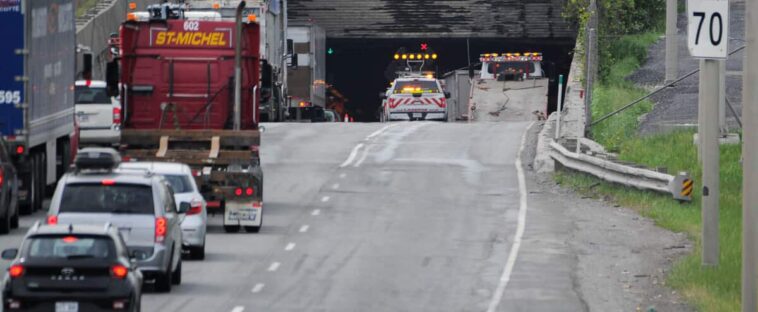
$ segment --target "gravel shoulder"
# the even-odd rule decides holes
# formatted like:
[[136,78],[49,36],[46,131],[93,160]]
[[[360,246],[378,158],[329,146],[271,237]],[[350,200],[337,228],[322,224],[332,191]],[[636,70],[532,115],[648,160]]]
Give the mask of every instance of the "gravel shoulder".
[[529,206],[523,252],[528,254],[546,243],[554,248],[548,252],[569,254],[564,258],[573,269],[570,277],[574,293],[579,297],[587,311],[646,311],[652,307],[659,311],[694,311],[675,292],[665,286],[666,275],[677,259],[691,252],[692,247],[685,235],[671,232],[656,226],[652,220],[643,217],[633,210],[618,206],[608,201],[586,198],[559,186],[550,175],[536,173],[532,170],[537,134],[542,127],[537,123],[530,131],[528,144],[523,155],[526,172]]

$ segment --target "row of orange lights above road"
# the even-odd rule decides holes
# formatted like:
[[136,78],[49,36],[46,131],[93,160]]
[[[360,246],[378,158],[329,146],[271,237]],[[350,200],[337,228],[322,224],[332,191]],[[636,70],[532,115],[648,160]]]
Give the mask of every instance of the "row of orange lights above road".
[[439,57],[436,53],[430,54],[416,54],[410,53],[412,54],[407,54],[403,53],[405,54],[395,54],[394,57],[395,60],[401,60],[399,59],[406,60],[408,59],[413,60],[421,60],[426,59],[426,60],[430,59],[435,60]]

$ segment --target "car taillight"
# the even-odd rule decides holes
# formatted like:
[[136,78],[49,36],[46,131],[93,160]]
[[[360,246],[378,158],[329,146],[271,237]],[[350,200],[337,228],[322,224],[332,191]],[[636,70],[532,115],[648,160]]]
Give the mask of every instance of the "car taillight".
[[57,225],[58,223],[58,219],[57,215],[49,215],[47,218],[47,224],[50,225]]
[[122,265],[115,265],[111,267],[111,272],[113,277],[120,279],[122,279],[126,277],[128,273],[128,268]]
[[235,190],[235,195],[237,196],[241,196],[243,192],[242,188],[238,188],[236,189]]
[[12,265],[9,269],[9,274],[11,278],[17,278],[23,275],[24,271],[24,267],[21,265]]
[[17,155],[21,155],[24,154],[25,150],[25,147],[22,145],[18,145],[16,148],[16,153]]
[[192,202],[191,204],[191,208],[188,210],[186,214],[189,215],[193,215],[200,214],[202,211],[202,203],[200,202]]
[[160,243],[164,242],[166,233],[167,231],[167,221],[165,217],[157,217],[155,223],[155,241]]
[[120,125],[121,123],[121,118],[122,120],[121,114],[122,110],[118,107],[114,107],[113,110],[113,124],[116,125]]

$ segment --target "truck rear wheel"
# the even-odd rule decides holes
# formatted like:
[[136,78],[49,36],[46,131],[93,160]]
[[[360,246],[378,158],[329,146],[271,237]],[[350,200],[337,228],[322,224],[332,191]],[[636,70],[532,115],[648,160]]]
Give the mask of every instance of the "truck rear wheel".
[[241,227],[238,225],[224,225],[224,231],[227,233],[235,233],[239,232]]

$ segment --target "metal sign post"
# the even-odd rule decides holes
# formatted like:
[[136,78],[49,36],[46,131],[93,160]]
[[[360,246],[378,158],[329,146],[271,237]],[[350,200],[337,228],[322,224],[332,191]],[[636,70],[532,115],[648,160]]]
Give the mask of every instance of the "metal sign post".
[[555,138],[556,140],[560,138],[560,127],[561,117],[563,106],[562,104],[563,100],[563,75],[559,75],[558,90],[558,96],[556,108],[557,108],[556,129]]
[[678,40],[677,17],[678,13],[677,4],[678,0],[667,0],[666,13],[666,50],[665,59],[666,63],[665,70],[665,82],[668,83],[677,79],[678,75]]
[[758,312],[758,193],[756,189],[758,185],[758,1],[745,1],[745,28],[746,50],[744,58],[743,77],[743,113],[742,117],[744,121],[742,154],[743,158],[743,178],[742,249],[742,312]]
[[721,85],[719,75],[719,60],[727,58],[728,44],[729,0],[688,0],[687,5],[688,27],[688,48],[691,55],[697,58],[701,58],[701,66],[699,88],[699,149],[701,153],[703,186],[702,191],[702,265],[707,266],[718,266],[720,256],[719,245],[720,155],[719,99]]

